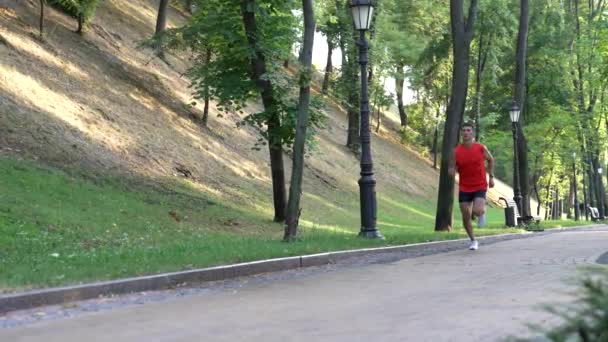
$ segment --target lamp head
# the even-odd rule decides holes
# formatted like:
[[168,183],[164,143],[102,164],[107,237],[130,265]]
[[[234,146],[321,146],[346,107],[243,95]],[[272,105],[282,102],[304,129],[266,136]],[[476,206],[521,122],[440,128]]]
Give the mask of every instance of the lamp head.
[[352,12],[354,23],[356,30],[363,31],[369,30],[372,20],[374,5],[372,0],[351,0],[350,5]]

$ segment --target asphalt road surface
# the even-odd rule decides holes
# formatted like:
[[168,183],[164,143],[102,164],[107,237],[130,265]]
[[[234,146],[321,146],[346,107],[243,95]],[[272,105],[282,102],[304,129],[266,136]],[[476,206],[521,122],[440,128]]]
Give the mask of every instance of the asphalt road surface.
[[[533,335],[526,324],[556,325],[557,319],[540,309],[541,304],[572,301],[571,292],[576,288],[571,281],[577,277],[582,266],[595,265],[608,250],[608,227],[546,234],[480,246],[478,251],[460,250],[388,262],[361,263],[355,266],[320,268],[275,274],[269,277],[254,277],[191,291],[182,290],[179,296],[164,294],[162,299],[134,301],[104,308],[100,302],[64,307],[45,313],[45,308],[10,314],[0,319],[5,322],[26,322],[22,324],[6,324],[0,330],[0,341],[82,342],[105,341],[350,341],[499,341],[511,336]],[[48,319],[27,320],[28,316],[52,316]],[[81,309],[92,306],[97,308],[90,310]]]

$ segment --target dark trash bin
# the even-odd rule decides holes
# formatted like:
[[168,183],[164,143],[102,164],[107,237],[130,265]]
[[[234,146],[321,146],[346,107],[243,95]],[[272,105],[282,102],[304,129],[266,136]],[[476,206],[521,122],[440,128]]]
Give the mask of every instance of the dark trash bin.
[[516,225],[516,219],[515,214],[514,207],[506,207],[505,209],[504,207],[505,217],[505,223],[507,227],[515,227]]

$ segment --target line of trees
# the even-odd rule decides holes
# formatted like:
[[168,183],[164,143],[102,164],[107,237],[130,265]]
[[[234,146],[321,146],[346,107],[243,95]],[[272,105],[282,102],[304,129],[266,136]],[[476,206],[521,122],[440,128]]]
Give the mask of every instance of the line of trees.
[[[398,116],[398,125],[402,139],[433,155],[434,167],[440,164],[440,173],[435,230],[449,230],[452,226],[454,179],[447,175],[447,163],[458,140],[459,128],[464,121],[471,120],[477,124],[477,138],[493,151],[498,162],[495,172],[499,178],[510,179],[517,171],[521,182],[524,215],[531,215],[530,198],[535,196],[541,205],[567,198],[566,210],[572,207],[573,182],[582,182],[581,197],[608,214],[602,175],[598,171],[606,162],[606,135],[608,131],[608,103],[606,94],[608,82],[608,21],[605,14],[606,0],[552,0],[450,0],[449,6],[443,1],[385,0],[377,3],[370,37],[370,99],[378,132],[383,111],[390,107]],[[328,50],[321,86],[321,95],[334,97],[342,104],[347,118],[344,142],[357,156],[359,152],[359,113],[357,35],[353,27],[348,0],[303,1],[289,0],[196,0],[179,2],[192,15],[185,26],[167,30],[167,12],[171,2],[159,0],[155,32],[159,51],[188,51],[195,55],[194,64],[187,74],[192,82],[193,97],[205,103],[201,124],[208,125],[209,102],[213,100],[220,111],[240,112],[244,116],[239,125],[251,125],[260,132],[259,144],[253,148],[268,148],[273,188],[274,221],[287,223],[286,240],[295,239],[299,215],[303,159],[306,144],[323,125],[322,97],[310,93],[309,86],[313,75],[309,59],[315,30],[325,37]],[[79,33],[93,16],[97,0],[40,0],[40,34],[42,38],[45,1],[63,8],[77,19]],[[516,171],[511,167],[510,128],[507,106],[514,98],[522,109],[519,142],[520,167]],[[292,150],[294,170],[288,199],[283,159],[286,150]],[[247,102],[258,99],[263,105],[263,111],[245,113]],[[408,90],[415,95],[412,103],[405,103],[403,97]],[[580,168],[579,179],[573,179],[572,164]],[[342,56],[338,66],[332,61],[336,52]],[[387,91],[387,84],[394,86],[394,94]]]

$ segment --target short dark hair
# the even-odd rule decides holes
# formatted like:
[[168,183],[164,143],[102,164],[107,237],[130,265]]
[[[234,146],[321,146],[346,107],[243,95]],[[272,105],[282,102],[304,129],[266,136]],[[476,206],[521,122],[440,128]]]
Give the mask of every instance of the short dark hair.
[[467,127],[471,127],[474,131],[475,129],[475,125],[473,123],[469,122],[465,122],[462,126],[462,128]]

